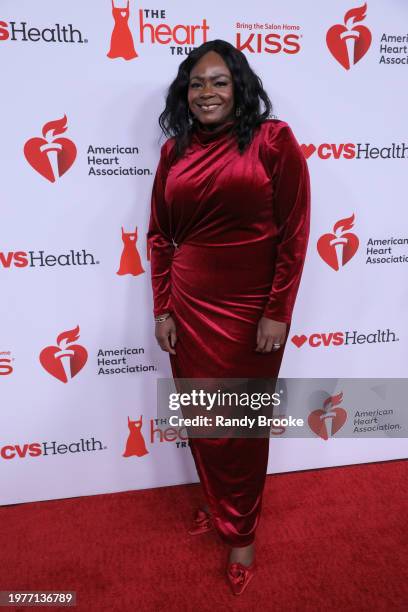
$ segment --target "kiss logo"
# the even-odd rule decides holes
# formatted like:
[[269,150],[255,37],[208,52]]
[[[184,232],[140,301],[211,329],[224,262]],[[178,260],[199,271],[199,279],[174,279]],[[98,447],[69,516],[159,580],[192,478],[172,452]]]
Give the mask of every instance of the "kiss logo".
[[317,409],[311,412],[308,417],[308,423],[310,428],[313,432],[324,440],[328,440],[329,437],[333,437],[343,426],[347,419],[347,414],[345,409],[337,406],[342,402],[343,394],[341,391],[338,395],[329,397],[324,402],[323,409]]
[[359,245],[359,238],[353,233],[345,231],[352,228],[354,223],[354,214],[348,218],[337,221],[333,227],[333,233],[328,233],[321,236],[317,243],[317,250],[320,256],[333,270],[337,271],[347,263],[355,254]]
[[79,325],[76,328],[71,330],[62,332],[57,338],[57,346],[48,346],[41,351],[39,358],[41,364],[48,373],[64,383],[76,376],[82,369],[87,362],[88,354],[86,350],[83,346],[77,344],[73,344],[79,337]]
[[122,240],[124,244],[120,262],[120,266],[117,272],[118,275],[124,275],[129,274],[136,276],[145,272],[142,266],[141,259],[136,245],[138,236],[136,227],[134,232],[125,233],[122,226]]
[[142,415],[139,420],[131,420],[128,416],[128,423],[129,433],[127,441],[125,450],[122,456],[127,457],[134,456],[141,457],[149,453],[148,452],[143,435],[141,430],[142,426]]
[[267,34],[257,33],[259,34],[251,33],[244,41],[240,32],[236,33],[236,48],[241,51],[247,51],[251,53],[262,53],[275,54],[283,52],[290,55],[299,53],[300,49],[300,36],[296,34],[289,34],[283,35],[275,33]]
[[65,174],[70,168],[74,162],[76,157],[77,151],[75,144],[70,140],[66,138],[56,138],[54,137],[65,132],[67,128],[67,118],[65,114],[64,117],[58,120],[48,122],[43,126],[42,131],[43,138],[35,137],[27,141],[24,146],[24,154],[29,164],[40,174],[49,181],[53,183]]
[[344,17],[344,24],[336,24],[329,29],[326,36],[326,42],[329,50],[335,59],[347,70],[361,60],[367,52],[371,44],[372,37],[369,29],[362,25],[353,25],[364,20],[366,16],[367,2],[363,6],[347,11]]

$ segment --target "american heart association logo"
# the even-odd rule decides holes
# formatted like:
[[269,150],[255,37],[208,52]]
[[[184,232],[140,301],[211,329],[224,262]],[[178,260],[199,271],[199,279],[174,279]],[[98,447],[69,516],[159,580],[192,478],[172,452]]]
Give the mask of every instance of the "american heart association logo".
[[38,173],[51,182],[54,183],[68,171],[76,159],[77,151],[75,144],[70,140],[66,138],[54,138],[67,130],[67,118],[65,114],[63,118],[53,121],[48,122],[43,126],[42,131],[43,138],[37,137],[32,138],[27,141],[24,146],[24,154],[28,162]]
[[48,346],[41,351],[39,358],[41,364],[47,372],[62,382],[66,383],[77,375],[82,369],[87,362],[88,354],[86,350],[83,346],[77,344],[73,344],[79,337],[79,325],[74,329],[62,332],[57,338],[57,346]]
[[359,245],[359,239],[353,232],[346,232],[354,226],[354,213],[349,217],[337,221],[333,227],[333,232],[324,234],[320,237],[317,243],[317,249],[320,256],[331,268],[337,271],[347,263],[353,257],[357,250]]
[[353,25],[364,20],[366,16],[367,2],[363,6],[349,10],[344,17],[344,24],[336,24],[329,29],[326,36],[326,42],[329,50],[335,59],[347,70],[352,66],[356,64],[364,57],[371,45],[372,37],[370,30],[365,25]]
[[311,430],[317,435],[323,439],[326,440],[335,435],[344,425],[347,419],[347,413],[345,409],[338,406],[344,397],[342,392],[337,395],[328,397],[324,402],[322,409],[316,409],[309,414],[308,420],[308,424]]

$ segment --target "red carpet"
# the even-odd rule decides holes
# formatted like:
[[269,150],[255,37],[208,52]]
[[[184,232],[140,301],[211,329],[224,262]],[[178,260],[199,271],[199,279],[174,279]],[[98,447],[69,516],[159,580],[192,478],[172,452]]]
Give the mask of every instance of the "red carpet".
[[[407,494],[407,462],[395,461],[275,475],[267,478],[263,513],[258,533],[257,556],[261,568],[245,593],[239,597],[233,596],[222,578],[228,552],[212,532],[194,538],[186,534],[195,504],[201,500],[199,485],[176,486],[157,489],[0,507],[0,533],[3,553],[0,574],[0,590],[76,590],[78,605],[71,609],[82,612],[118,611],[212,611],[224,610],[329,611],[404,611],[408,609]],[[25,610],[33,608],[3,608]]]

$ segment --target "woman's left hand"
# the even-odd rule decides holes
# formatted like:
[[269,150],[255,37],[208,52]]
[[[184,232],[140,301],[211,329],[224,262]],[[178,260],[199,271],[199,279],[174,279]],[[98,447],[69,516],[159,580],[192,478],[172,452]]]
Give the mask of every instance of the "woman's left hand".
[[[261,317],[258,324],[257,331],[257,346],[255,351],[263,353],[267,353],[278,350],[283,347],[285,341],[287,324],[286,323],[273,320],[266,317]],[[272,346],[275,344],[280,344],[279,348]]]

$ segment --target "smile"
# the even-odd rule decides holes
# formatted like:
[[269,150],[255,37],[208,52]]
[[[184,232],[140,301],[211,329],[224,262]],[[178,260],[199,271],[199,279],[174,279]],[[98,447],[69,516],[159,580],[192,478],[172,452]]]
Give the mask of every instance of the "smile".
[[209,105],[198,105],[200,109],[206,112],[209,112],[216,109],[219,105],[220,104],[213,104]]

